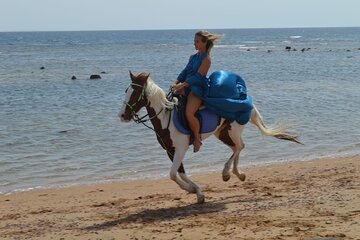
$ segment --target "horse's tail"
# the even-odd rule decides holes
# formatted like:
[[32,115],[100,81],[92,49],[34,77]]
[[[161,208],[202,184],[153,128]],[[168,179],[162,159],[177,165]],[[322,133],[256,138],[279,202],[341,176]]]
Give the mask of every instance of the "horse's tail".
[[260,113],[254,105],[251,114],[250,122],[257,126],[258,130],[259,129],[263,135],[268,136],[272,136],[279,139],[291,141],[299,144],[303,144],[298,140],[298,136],[289,134],[285,131],[289,128],[287,126],[267,127],[264,123],[262,119],[262,117]]

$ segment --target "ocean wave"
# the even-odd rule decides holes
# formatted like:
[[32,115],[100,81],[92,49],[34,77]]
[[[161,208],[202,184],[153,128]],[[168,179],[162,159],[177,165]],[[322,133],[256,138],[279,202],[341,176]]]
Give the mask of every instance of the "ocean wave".
[[324,41],[327,39],[321,38],[313,38],[309,40],[313,41]]
[[302,38],[302,36],[296,35],[288,37],[292,39],[297,39]]
[[216,45],[213,47],[220,48],[239,48],[246,47],[246,45],[241,45],[243,44],[238,45],[234,44],[236,45]]
[[263,44],[266,42],[262,41],[244,41],[244,43],[249,44]]
[[47,187],[40,186],[35,186],[37,187],[20,188],[15,189],[8,191],[0,191],[0,194],[9,195],[15,193],[26,192],[35,190],[46,189],[51,189],[51,187],[45,188]]
[[160,43],[162,44],[158,44],[158,46],[179,46],[179,44],[173,43]]
[[0,187],[2,187],[7,186],[12,184],[9,182],[0,182]]

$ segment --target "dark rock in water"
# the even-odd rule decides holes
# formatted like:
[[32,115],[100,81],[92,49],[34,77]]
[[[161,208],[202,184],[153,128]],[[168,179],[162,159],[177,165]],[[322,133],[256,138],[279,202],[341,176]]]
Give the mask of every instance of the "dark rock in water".
[[76,76],[71,76],[73,77],[70,79],[75,80],[77,79]]
[[247,51],[252,51],[249,49],[247,49]]
[[273,51],[271,50],[267,50],[268,53],[271,53]]
[[297,51],[297,49],[293,48],[293,51]]
[[94,80],[95,79],[101,79],[101,76],[96,74],[94,74],[90,76],[90,79]]
[[305,48],[301,49],[302,52],[307,51],[308,51],[312,48]]
[[101,74],[106,74],[106,72],[104,71],[102,71]]
[[46,68],[43,66],[39,68],[41,69],[39,70],[44,70]]
[[291,49],[291,47],[290,46],[286,46],[285,49],[285,50],[290,51]]

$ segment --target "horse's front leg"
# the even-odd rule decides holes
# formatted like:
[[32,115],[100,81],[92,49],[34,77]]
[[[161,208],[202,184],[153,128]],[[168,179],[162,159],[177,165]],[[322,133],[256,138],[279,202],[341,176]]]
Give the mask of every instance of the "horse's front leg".
[[170,179],[176,182],[180,187],[181,188],[189,192],[190,193],[192,189],[191,190],[191,186],[187,183],[183,181],[177,176],[178,170],[182,162],[185,155],[186,150],[178,149],[176,149],[174,153],[174,155],[172,165],[170,172]]
[[196,193],[197,195],[197,199],[198,203],[204,203],[205,199],[205,197],[200,188],[200,187],[190,180],[185,173],[179,173],[180,176],[182,180],[186,182],[190,185],[192,190],[191,193]]
[[183,149],[179,148],[175,150],[172,166],[170,172],[170,178],[174,181],[183,189],[190,193],[196,193],[197,195],[197,199],[198,203],[203,203],[205,199],[203,194],[200,190],[200,188],[189,179],[187,177],[185,173],[179,173],[179,174],[181,178],[179,178],[177,174],[180,166],[181,165],[185,155],[187,149]]

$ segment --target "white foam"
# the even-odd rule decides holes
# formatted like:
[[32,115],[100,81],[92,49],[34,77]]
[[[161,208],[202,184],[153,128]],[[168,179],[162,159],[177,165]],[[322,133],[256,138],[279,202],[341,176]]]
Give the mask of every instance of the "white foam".
[[242,48],[247,46],[245,45],[239,44],[241,45],[216,45],[213,47],[220,48]]

